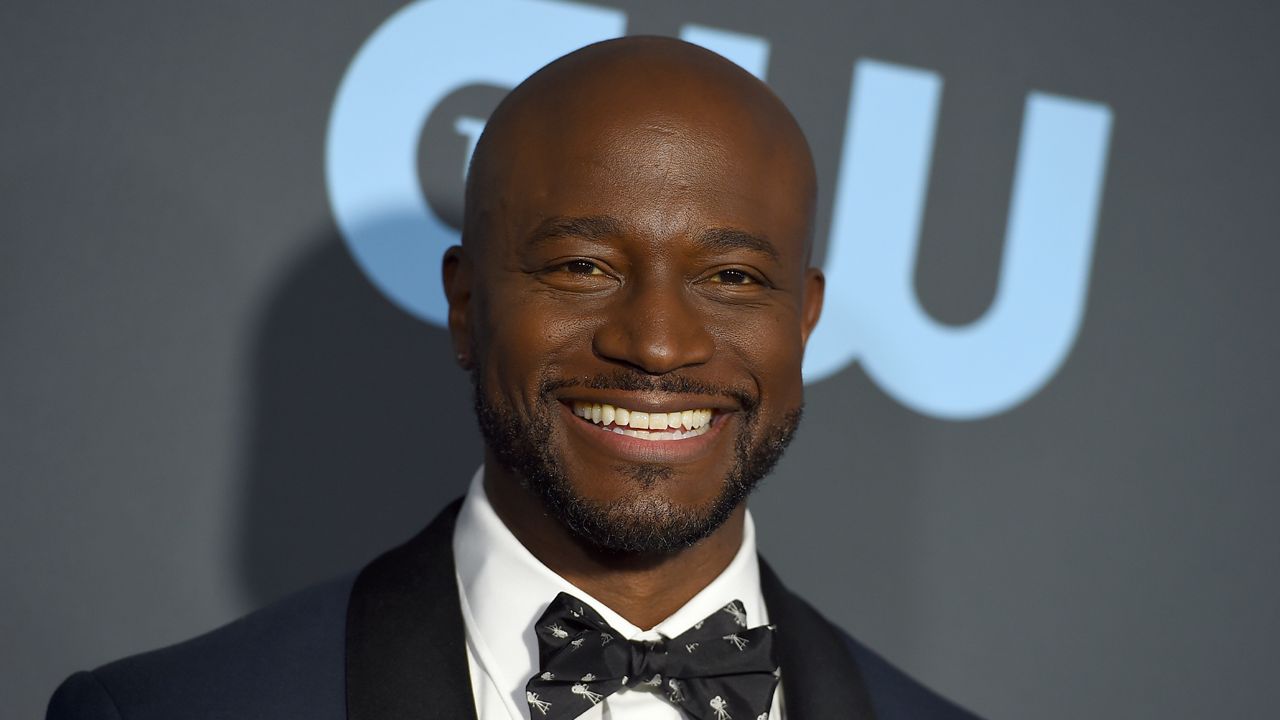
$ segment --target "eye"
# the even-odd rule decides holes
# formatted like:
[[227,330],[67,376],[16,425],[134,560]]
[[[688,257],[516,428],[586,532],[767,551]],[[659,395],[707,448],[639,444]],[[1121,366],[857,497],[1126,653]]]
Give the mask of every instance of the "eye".
[[737,269],[725,269],[717,272],[708,279],[712,282],[730,285],[746,285],[758,283],[757,279],[745,271]]
[[581,259],[575,259],[567,262],[560,266],[566,272],[577,275],[603,275],[604,273],[596,264],[590,261]]

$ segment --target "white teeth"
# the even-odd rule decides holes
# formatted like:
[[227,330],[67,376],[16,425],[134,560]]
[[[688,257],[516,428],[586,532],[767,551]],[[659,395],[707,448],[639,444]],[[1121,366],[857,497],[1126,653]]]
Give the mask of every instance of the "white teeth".
[[574,414],[605,429],[618,433],[650,440],[675,440],[698,436],[706,432],[715,412],[707,408],[668,412],[649,412],[630,410],[605,403],[574,402],[572,409]]

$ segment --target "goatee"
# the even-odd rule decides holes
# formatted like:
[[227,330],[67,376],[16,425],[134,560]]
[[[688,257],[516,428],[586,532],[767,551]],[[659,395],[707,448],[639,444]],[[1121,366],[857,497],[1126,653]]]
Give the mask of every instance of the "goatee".
[[[492,454],[542,500],[547,511],[583,545],[602,552],[635,555],[667,555],[691,546],[715,532],[773,468],[796,432],[803,409],[789,409],[777,423],[762,427],[758,401],[743,392],[676,377],[655,378],[624,372],[571,381],[543,379],[533,417],[523,418],[487,392],[478,366],[472,369],[475,411],[483,437]],[[563,473],[564,463],[551,448],[550,437],[555,417],[553,391],[576,386],[604,389],[731,396],[741,408],[742,418],[734,445],[734,461],[716,497],[704,506],[691,508],[676,505],[649,490],[673,472],[669,466],[650,464],[619,465],[618,471],[630,476],[630,491],[620,499],[605,504],[582,497]]]

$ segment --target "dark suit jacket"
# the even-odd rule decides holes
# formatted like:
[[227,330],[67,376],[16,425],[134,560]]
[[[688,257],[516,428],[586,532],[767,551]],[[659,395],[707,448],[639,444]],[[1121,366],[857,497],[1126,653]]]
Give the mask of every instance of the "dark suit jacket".
[[[459,502],[455,502],[415,538],[379,557],[359,573],[305,591],[193,640],[74,674],[59,687],[50,702],[47,720],[174,720],[185,718],[232,720],[410,720],[475,718],[451,545]],[[963,720],[974,717],[924,688],[821,617],[813,608],[783,587],[774,573],[762,562],[762,590],[777,633],[788,720],[862,719],[866,720]]]

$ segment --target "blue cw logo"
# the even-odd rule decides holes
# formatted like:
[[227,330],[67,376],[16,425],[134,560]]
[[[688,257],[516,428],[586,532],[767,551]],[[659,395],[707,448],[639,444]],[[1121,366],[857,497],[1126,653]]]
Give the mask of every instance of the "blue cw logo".
[[[942,82],[934,72],[864,58],[855,64],[826,262],[828,288],[824,316],[809,343],[804,368],[806,382],[822,381],[859,359],[872,379],[899,402],[923,414],[952,420],[975,419],[1003,412],[1026,400],[1049,381],[1071,350],[1083,316],[1111,126],[1110,108],[1095,102],[1033,92],[1026,101],[1000,274],[994,302],[982,317],[964,327],[945,326],[929,316],[920,305],[912,281]],[[347,70],[333,106],[327,140],[326,176],[333,214],[355,260],[376,286],[401,308],[430,323],[443,326],[447,307],[437,278],[440,253],[458,237],[426,204],[416,171],[417,143],[429,112],[455,89],[477,84],[513,87],[536,68],[582,45],[623,34],[627,18],[623,12],[555,0],[423,0],[399,10],[368,39]],[[768,64],[769,42],[757,37],[689,24],[680,35],[728,57],[763,79]],[[474,141],[483,122],[463,118],[455,127]]]

